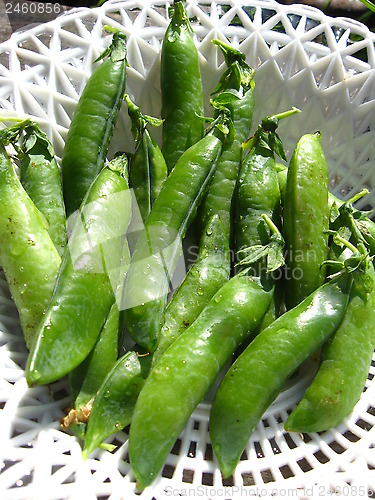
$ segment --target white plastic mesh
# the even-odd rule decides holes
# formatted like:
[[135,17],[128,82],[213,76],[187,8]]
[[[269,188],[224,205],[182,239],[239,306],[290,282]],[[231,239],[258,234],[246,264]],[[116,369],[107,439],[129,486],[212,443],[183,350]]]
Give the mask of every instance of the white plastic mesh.
[[[65,380],[48,387],[27,388],[23,371],[27,355],[16,312],[5,281],[1,275],[0,291],[0,497],[10,499],[95,498],[159,500],[181,496],[208,498],[228,498],[275,495],[301,498],[334,494],[367,496],[367,488],[375,492],[375,385],[372,381],[375,371],[375,361],[371,367],[365,391],[353,412],[340,426],[325,433],[307,435],[289,434],[282,430],[286,417],[303,392],[316,368],[313,360],[306,364],[268,410],[250,440],[233,477],[223,481],[213,456],[208,434],[208,403],[201,404],[193,414],[175,445],[159,478],[140,495],[135,495],[135,481],[128,459],[126,430],[118,432],[112,441],[119,446],[113,453],[98,451],[86,462],[82,461],[80,447],[76,439],[60,430],[59,421],[70,402]],[[246,53],[248,63],[256,69],[256,109],[254,127],[264,115],[298,106],[303,113],[280,123],[279,131],[289,156],[301,134],[319,130],[329,165],[332,191],[347,196],[365,186],[373,193],[364,203],[375,207],[375,64],[374,35],[364,26],[351,20],[327,18],[321,11],[301,5],[285,6],[269,1],[219,0],[187,1],[188,10],[197,37],[206,103],[223,69],[223,59],[210,41],[216,37],[229,41]],[[2,116],[29,116],[37,121],[52,139],[58,158],[61,154],[72,113],[96,58],[110,39],[101,28],[110,23],[125,32],[128,38],[128,70],[127,91],[147,114],[160,116],[160,94],[159,79],[161,42],[168,22],[168,3],[162,0],[108,2],[96,9],[75,9],[51,22],[16,34],[0,46],[0,105]],[[131,148],[127,111],[122,111],[109,152]]]

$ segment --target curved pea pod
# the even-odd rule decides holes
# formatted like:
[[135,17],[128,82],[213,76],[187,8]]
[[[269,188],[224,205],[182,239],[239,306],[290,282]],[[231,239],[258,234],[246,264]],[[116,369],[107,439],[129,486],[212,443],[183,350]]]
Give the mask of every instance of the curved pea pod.
[[320,287],[296,307],[286,312],[265,329],[261,331],[236,360],[226,374],[217,392],[211,408],[209,423],[210,435],[212,446],[224,477],[229,477],[234,471],[242,453],[252,433],[265,411],[281,390],[294,371],[332,335],[338,326],[344,314],[347,305],[351,280],[345,275]]
[[61,161],[64,199],[68,216],[78,210],[90,186],[104,165],[109,144],[125,92],[126,74],[126,36],[115,31],[110,47],[101,56],[104,60],[93,72],[86,84],[80,96],[70,124]]
[[[48,224],[47,229],[61,257],[67,242],[65,206],[62,191],[61,176],[52,145],[46,134],[41,130],[37,124],[28,119],[21,121],[15,125],[1,131],[1,136],[4,144],[12,144],[16,150],[19,162],[21,183],[35,205],[46,219]],[[16,142],[20,139],[20,143]]]
[[44,314],[53,292],[61,261],[60,257],[52,240],[46,229],[44,220],[39,211],[25,191],[20,182],[14,167],[1,142],[0,145],[0,264],[4,271],[11,295],[18,310],[21,326],[27,347],[31,347],[38,325]]
[[220,99],[218,106],[223,102],[223,93],[227,99],[226,105],[229,110],[235,132],[234,139],[224,147],[208,191],[205,196],[200,209],[198,219],[201,232],[214,214],[218,214],[229,236],[233,237],[233,208],[232,203],[233,195],[243,154],[242,144],[249,135],[252,123],[254,106],[254,78],[255,71],[246,64],[244,54],[238,50],[218,40],[212,42],[220,47],[224,54],[227,68],[213,94],[219,93]]
[[161,116],[164,120],[162,134],[162,152],[170,172],[183,152],[202,138],[204,133],[204,124],[200,117],[204,115],[203,92],[198,53],[194,40],[194,34],[187,14],[185,1],[175,0],[171,9],[172,16],[165,34],[161,50],[161,97],[162,101]]
[[242,275],[237,275],[224,284],[214,296],[191,326],[174,342],[158,361],[148,378],[137,400],[130,428],[129,443],[130,460],[139,488],[143,489],[150,484],[161,470],[171,448],[195,408],[204,397],[219,373],[236,348],[254,329],[264,314],[271,300],[273,289],[264,289],[258,279]]
[[367,299],[353,286],[350,300],[343,319],[335,334],[322,347],[321,361],[318,371],[303,397],[286,421],[284,427],[288,432],[321,432],[337,426],[349,415],[360,398],[366,382],[374,351],[375,341],[374,329],[375,321],[375,294],[373,290]]
[[125,172],[125,159],[118,158],[103,169],[92,184],[79,211],[75,215],[71,225],[72,230],[63,258],[54,293],[38,329],[36,340],[30,353],[26,373],[27,381],[29,385],[50,383],[66,375],[86,359],[96,342],[113,302],[118,299],[117,289],[118,281],[123,264],[122,253],[129,251],[125,238],[131,215],[131,199]]
[[[92,409],[95,416],[89,420],[89,430],[85,442],[85,451],[87,455],[105,439],[114,433],[119,429],[129,425],[136,400],[142,386],[139,380],[139,364],[141,367],[143,379],[146,379],[151,369],[171,344],[190,326],[212,297],[229,278],[230,272],[230,255],[228,237],[218,216],[214,216],[208,225],[201,238],[198,256],[170,301],[165,312],[165,321],[160,333],[160,340],[154,353],[150,354],[143,353],[139,355],[139,363],[132,364],[127,367],[126,378],[115,372],[123,370],[123,363],[118,363],[98,393],[106,393],[107,397],[94,398]],[[111,419],[107,418],[107,406],[109,399],[111,406]],[[117,389],[123,380],[125,384],[124,391]],[[127,398],[122,394],[127,391]],[[112,392],[112,385],[116,386]],[[134,378],[131,383],[132,374]]]
[[158,145],[146,127],[147,125],[160,126],[162,121],[147,115],[143,115],[138,107],[130,99],[126,94],[125,99],[128,106],[128,113],[132,121],[132,129],[136,144],[135,151],[130,160],[129,175],[129,182],[130,188],[134,190],[135,196],[142,219],[145,221],[150,212],[153,205],[160,192],[168,173],[166,162]]
[[138,239],[134,250],[124,289],[124,297],[122,306],[124,321],[130,335],[135,342],[151,352],[156,348],[165,309],[170,282],[182,250],[181,243],[188,227],[192,221],[213,174],[216,162],[221,153],[222,145],[221,139],[212,134],[208,134],[183,154],[169,175],[145,223],[145,227]]
[[322,263],[327,259],[328,251],[329,208],[328,199],[328,190],[329,184],[328,169],[323,150],[321,146],[320,133],[304,135],[299,141],[293,153],[288,169],[286,191],[286,201],[284,207],[284,234],[286,246],[286,259],[285,300],[287,308],[291,308],[296,305],[324,282],[325,273]]
[[142,367],[140,359],[134,351],[130,351],[121,357],[105,379],[100,389],[95,398],[95,403],[91,411],[87,427],[83,452],[83,457],[87,458],[92,451],[102,443],[103,439],[124,428],[130,422],[136,400],[140,391],[144,384],[145,379],[142,373]]

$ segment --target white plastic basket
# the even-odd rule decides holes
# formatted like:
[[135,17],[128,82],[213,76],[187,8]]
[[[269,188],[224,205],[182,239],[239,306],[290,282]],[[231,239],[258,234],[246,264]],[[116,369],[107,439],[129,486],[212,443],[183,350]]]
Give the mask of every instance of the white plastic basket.
[[[0,499],[30,499],[95,498],[161,500],[182,496],[205,498],[238,498],[276,496],[303,498],[326,496],[375,496],[375,405],[374,360],[363,395],[351,415],[338,427],[324,433],[305,435],[289,434],[282,430],[286,417],[303,393],[316,367],[312,360],[297,374],[267,411],[250,440],[233,477],[224,482],[212,453],[208,432],[209,403],[202,403],[193,414],[170,454],[160,477],[141,494],[136,494],[134,477],[129,463],[126,430],[119,432],[111,441],[119,446],[114,452],[98,451],[84,463],[78,441],[60,429],[59,422],[70,402],[66,381],[62,380],[49,387],[27,388],[23,370],[27,355],[16,312],[3,276],[0,282]],[[363,25],[348,19],[327,18],[321,11],[303,5],[283,6],[272,1],[250,0],[187,0],[188,10],[197,37],[206,101],[224,67],[223,60],[211,41],[215,37],[226,39],[246,53],[248,63],[256,69],[256,108],[254,128],[263,115],[298,107],[303,113],[280,123],[279,131],[289,156],[301,134],[319,130],[329,165],[332,191],[347,196],[365,186],[373,193],[363,202],[375,208],[375,36]],[[168,3],[163,0],[107,1],[101,8],[73,10],[53,21],[13,35],[10,40],[0,45],[0,105],[2,116],[29,116],[37,121],[52,139],[58,158],[61,154],[72,113],[81,91],[92,70],[92,64],[110,38],[102,32],[103,25],[112,24],[128,34],[128,64],[127,90],[138,102],[145,113],[160,116],[160,96],[159,79],[161,42],[168,23]],[[122,111],[110,150],[127,149],[131,144],[127,112]]]

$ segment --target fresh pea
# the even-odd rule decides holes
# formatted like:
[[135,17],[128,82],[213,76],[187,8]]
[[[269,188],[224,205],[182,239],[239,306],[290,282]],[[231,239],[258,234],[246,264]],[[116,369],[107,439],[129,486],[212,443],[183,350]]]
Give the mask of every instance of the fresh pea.
[[265,329],[260,332],[236,360],[226,374],[217,392],[211,408],[209,422],[210,436],[213,449],[224,477],[228,477],[232,474],[253,431],[267,408],[271,404],[293,372],[332,335],[342,319],[347,305],[351,279],[345,275],[323,285],[310,295],[296,307],[286,312]]
[[186,231],[196,214],[199,205],[212,177],[216,163],[221,153],[223,136],[216,127],[182,155],[169,175],[145,223],[145,228],[136,243],[124,290],[124,319],[128,332],[135,342],[151,352],[155,350],[163,320],[170,280],[180,255],[181,243]]
[[[196,259],[170,301],[165,312],[165,321],[160,332],[160,340],[154,353],[144,353],[137,345],[135,348],[139,354],[139,362],[133,364],[126,368],[126,378],[121,375],[124,368],[122,361],[118,363],[101,387],[92,405],[92,413],[94,417],[90,416],[87,434],[85,440],[85,447],[84,454],[89,455],[96,446],[119,429],[129,425],[132,414],[137,397],[151,369],[171,344],[190,326],[212,297],[229,278],[230,272],[230,257],[228,237],[218,216],[213,216],[201,238],[198,255]],[[108,420],[108,400],[111,406],[111,418]],[[139,370],[142,370],[143,384],[139,378]]]
[[83,457],[87,458],[92,451],[101,444],[104,438],[125,427],[130,421],[137,397],[144,384],[145,379],[142,372],[142,367],[140,359],[134,351],[129,351],[121,357],[105,379],[101,388],[95,397],[95,401],[90,414],[85,437],[85,443],[83,451]]
[[[362,234],[367,243],[369,250],[371,256],[375,255],[375,223],[365,214],[359,210],[353,208],[353,216],[358,229]],[[288,169],[283,165],[277,165],[279,185],[280,189],[282,206],[285,204],[286,194],[286,186]],[[340,207],[347,202],[329,192],[328,199],[330,209],[334,205]],[[352,203],[354,203],[353,199],[357,197],[355,194],[352,200],[348,200]]]
[[[269,310],[263,319],[260,329],[269,325],[279,314],[282,292],[280,282],[273,273],[284,264],[284,240],[278,230],[281,226],[281,209],[279,184],[277,175],[275,155],[279,155],[282,158],[286,158],[282,143],[276,132],[280,119],[286,118],[298,112],[296,108],[273,116],[264,117],[255,134],[244,146],[250,149],[249,153],[242,160],[234,195],[235,235],[235,241],[236,259],[242,259],[243,265],[251,266],[252,273],[258,276],[263,275],[275,284],[275,293],[271,302]],[[241,262],[237,262],[238,269],[241,269]],[[251,255],[257,257],[251,263]]]
[[52,145],[46,134],[42,131],[36,123],[28,119],[19,122],[1,131],[1,137],[5,145],[12,144],[16,151],[20,169],[20,177],[21,183],[35,205],[47,220],[47,229],[60,255],[62,254],[67,243],[65,206],[62,191],[61,176]]
[[113,35],[112,43],[99,58],[104,60],[93,72],[86,84],[81,94],[72,118],[65,144],[61,161],[64,197],[68,216],[78,210],[91,184],[102,168],[106,158],[108,147],[125,92],[126,74],[126,36],[116,30]]
[[164,121],[162,135],[162,150],[169,172],[173,168],[182,153],[202,138],[204,133],[204,125],[201,118],[204,114],[203,93],[198,53],[194,40],[194,34],[187,14],[185,0],[175,0],[170,10],[171,17],[170,22],[165,34],[161,51],[161,94],[162,104],[161,115]]
[[11,295],[19,312],[20,321],[27,347],[31,348],[37,327],[43,316],[53,292],[61,261],[59,254],[45,227],[45,221],[22,186],[13,164],[2,143],[0,141],[0,264],[4,271]]
[[165,320],[160,332],[160,337],[157,349],[154,353],[152,365],[154,365],[168,348],[195,320],[212,297],[230,277],[230,252],[228,236],[218,215],[215,215],[208,224],[201,237],[198,256],[179,287],[175,292],[165,311]]
[[131,464],[137,480],[137,486],[142,490],[152,482],[160,471],[171,448],[197,404],[201,401],[236,348],[254,329],[264,314],[271,300],[273,289],[264,289],[258,279],[243,275],[237,275],[225,283],[213,297],[192,325],[180,335],[158,361],[148,378],[137,400],[132,419],[129,438],[129,452]]
[[[210,219],[214,214],[218,214],[229,236],[233,237],[233,219],[232,200],[243,152],[242,143],[249,135],[252,122],[254,106],[254,70],[247,65],[244,54],[240,51],[221,41],[216,39],[212,41],[223,51],[227,66],[213,94],[219,94],[219,99],[215,105],[220,108],[224,98],[229,109],[235,132],[234,140],[224,147],[208,191],[205,196],[200,209],[198,218],[200,231],[204,229]],[[214,116],[218,114],[217,108]]]
[[322,264],[328,257],[328,244],[329,214],[328,195],[329,181],[327,164],[321,144],[320,133],[302,135],[295,148],[288,169],[286,189],[286,198],[283,212],[284,220],[283,226],[286,245],[286,257],[285,302],[287,308],[292,308],[317,288],[324,282],[325,272]]
[[131,199],[126,176],[126,158],[120,157],[112,161],[99,173],[87,193],[77,217],[72,224],[72,231],[64,254],[55,289],[42,321],[39,325],[35,341],[29,357],[26,373],[26,378],[29,385],[44,384],[57,380],[70,372],[86,359],[95,344],[110,309],[117,296],[117,286],[122,264],[121,254],[129,252],[125,238],[131,215]]
[[[375,341],[374,327],[375,323],[375,293],[374,289],[375,277],[374,268],[371,261],[367,258],[367,264],[359,282],[354,281],[350,295],[350,300],[341,323],[332,337],[323,345],[320,365],[317,373],[301,400],[285,422],[285,429],[290,432],[320,432],[337,426],[350,414],[360,397],[366,382],[374,351]],[[352,255],[356,255],[361,259],[361,253],[354,248]]]
[[142,219],[145,221],[150,212],[153,205],[160,192],[168,173],[166,162],[158,145],[146,127],[149,125],[158,126],[162,125],[162,120],[142,114],[139,108],[130,99],[127,94],[125,98],[128,108],[128,113],[132,122],[132,130],[136,143],[135,151],[130,160],[129,175],[129,182],[130,188],[134,190],[135,196]]

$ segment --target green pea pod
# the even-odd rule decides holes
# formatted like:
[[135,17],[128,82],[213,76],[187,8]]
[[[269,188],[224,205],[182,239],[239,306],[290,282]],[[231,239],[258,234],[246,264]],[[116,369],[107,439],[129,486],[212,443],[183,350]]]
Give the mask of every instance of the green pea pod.
[[[258,276],[263,275],[275,284],[275,292],[268,311],[260,326],[261,330],[270,324],[279,314],[282,292],[279,279],[275,273],[284,263],[284,240],[278,229],[281,225],[281,213],[280,192],[275,159],[276,154],[285,159],[285,153],[280,139],[276,132],[280,119],[288,117],[300,111],[294,108],[292,110],[268,117],[264,117],[255,134],[250,140],[250,151],[241,163],[234,197],[235,215],[235,242],[236,258],[242,258],[242,262],[238,263],[240,270],[242,265],[251,266],[252,273]],[[259,258],[249,263],[250,252],[255,253]]]
[[118,158],[107,165],[98,175],[92,184],[83,202],[80,210],[76,213],[72,223],[72,231],[63,258],[54,293],[42,321],[39,326],[36,339],[29,357],[26,373],[26,378],[29,385],[50,383],[66,375],[86,359],[96,342],[112,304],[117,297],[117,285],[122,263],[121,253],[128,250],[125,237],[131,214],[131,199],[125,172],[125,159]]
[[162,153],[156,142],[147,129],[147,125],[160,126],[163,121],[152,117],[142,114],[139,108],[130,99],[126,94],[125,99],[128,106],[128,113],[132,121],[132,129],[136,142],[136,148],[130,162],[129,181],[130,188],[134,190],[135,197],[139,208],[142,219],[145,221],[150,212],[153,205],[160,192],[168,173],[167,166]]
[[121,357],[105,379],[102,386],[95,399],[95,403],[91,411],[87,427],[83,457],[87,458],[92,451],[101,444],[104,436],[106,437],[125,427],[130,421],[136,400],[145,380],[142,374],[142,367],[139,358],[135,352],[131,351]]
[[70,386],[75,408],[77,409],[88,404],[95,395],[104,379],[117,361],[119,354],[120,332],[120,314],[116,303],[112,304],[102,330],[95,344],[94,348],[89,355],[80,366],[73,370],[69,375]]
[[323,150],[321,146],[320,133],[302,135],[293,153],[288,170],[286,190],[286,202],[284,206],[284,234],[286,245],[286,259],[285,300],[286,308],[292,308],[323,283],[325,272],[322,264],[328,257],[328,242],[329,216],[328,193],[329,184],[328,169]]
[[[229,278],[230,272],[230,261],[228,237],[218,216],[214,216],[208,225],[201,238],[198,256],[186,275],[181,284],[175,292],[165,311],[165,321],[160,333],[160,340],[154,353],[139,356],[143,379],[146,379],[152,367],[179,335],[190,326],[210,299]],[[138,395],[142,386],[139,381],[139,368],[137,363],[133,363],[134,372],[128,371],[125,380],[116,371],[123,371],[123,365],[119,362],[99,391],[100,397],[95,398],[92,407],[94,418],[90,417],[88,428],[89,432],[86,436],[84,454],[89,455],[94,448],[119,429],[129,425],[133,409]],[[111,405],[111,419],[107,420],[107,410],[108,400]],[[122,387],[124,381],[128,396],[124,399]],[[134,377],[134,383],[131,384],[131,373]],[[107,396],[101,397],[104,392]]]
[[162,152],[170,172],[184,151],[201,139],[204,133],[204,124],[200,117],[204,115],[203,93],[198,53],[194,42],[193,31],[187,14],[185,1],[175,0],[171,9],[172,16],[164,37],[161,53],[161,96],[162,102],[161,115],[164,121],[162,135]]
[[[226,105],[229,109],[235,132],[234,140],[223,148],[222,154],[219,160],[211,183],[200,208],[198,220],[202,232],[212,216],[218,214],[229,236],[233,235],[232,221],[233,219],[232,200],[243,152],[242,144],[249,135],[252,122],[254,106],[254,70],[246,64],[244,54],[231,46],[218,40],[212,42],[220,47],[224,54],[227,68],[213,94],[219,94],[220,98],[216,104],[219,108],[226,97]],[[217,115],[218,109],[214,114]]]
[[47,229],[60,255],[62,254],[67,243],[65,206],[62,193],[61,174],[55,158],[52,144],[45,133],[41,130],[37,124],[28,119],[18,123],[1,131],[1,136],[4,144],[12,144],[16,150],[20,168],[20,177],[21,183],[35,205],[47,220],[48,225]]
[[[358,292],[357,286],[353,285],[348,306],[341,324],[335,333],[323,346],[320,366],[311,384],[306,391],[302,399],[285,422],[285,429],[290,432],[321,432],[337,426],[349,415],[360,398],[366,382],[374,351],[375,341],[374,329],[375,321],[375,291],[371,292],[368,298],[364,298],[363,294]],[[372,263],[370,267],[373,281],[375,276]]]
[[67,213],[69,215],[78,210],[91,184],[102,168],[106,158],[108,147],[125,92],[126,74],[126,38],[124,34],[115,31],[111,45],[102,55],[105,59],[93,72],[82,91],[69,128],[61,161],[61,165],[63,181],[63,190]]
[[[375,222],[358,210],[354,209],[354,216],[357,225],[367,243],[368,248],[371,256],[375,255]],[[278,177],[281,196],[281,201],[284,206],[286,197],[286,187],[288,168],[282,165],[278,165]],[[334,204],[338,207],[342,206],[346,202],[331,193],[329,193],[328,198],[328,203],[331,208]]]
[[195,320],[212,297],[230,277],[230,252],[228,236],[218,215],[214,215],[201,236],[198,256],[179,287],[175,292],[165,311],[165,320],[160,332],[160,337],[157,349],[154,353],[152,364],[153,366],[168,348]]
[[171,448],[192,412],[205,395],[214,382],[219,372],[231,356],[235,349],[257,325],[269,305],[273,291],[262,287],[258,279],[241,275],[237,275],[224,284],[193,323],[169,348],[158,361],[146,382],[137,400],[130,427],[129,444],[130,461],[137,480],[137,486],[142,490],[152,482],[160,471]]
[[180,256],[181,242],[196,212],[213,174],[216,162],[221,153],[222,143],[214,134],[208,134],[197,143],[190,147],[180,158],[167,179],[145,223],[145,229],[138,238],[133,254],[124,289],[123,316],[128,332],[135,342],[151,352],[156,349],[166,303],[170,280]]
[[211,408],[209,424],[211,443],[224,477],[229,477],[234,471],[245,447],[253,431],[267,408],[271,404],[293,372],[332,335],[343,317],[348,301],[350,279],[345,275],[320,287],[296,307],[288,311],[277,319],[268,327],[259,333],[233,364],[226,374],[217,392]]
[[18,310],[21,325],[27,347],[31,347],[37,327],[43,316],[53,292],[61,261],[60,257],[52,240],[45,227],[43,218],[22,186],[14,167],[2,143],[0,143],[0,264],[4,271],[11,295]]

